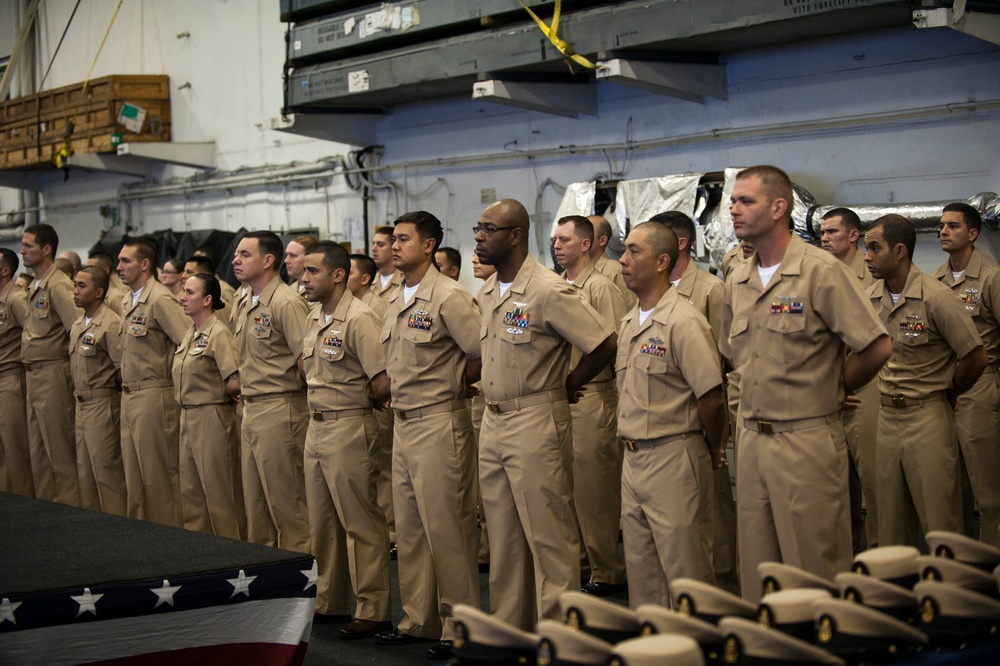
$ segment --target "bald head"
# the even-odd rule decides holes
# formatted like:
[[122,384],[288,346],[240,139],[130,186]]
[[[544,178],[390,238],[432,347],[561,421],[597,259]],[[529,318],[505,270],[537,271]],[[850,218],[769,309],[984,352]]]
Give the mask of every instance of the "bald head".
[[502,220],[504,226],[513,226],[522,228],[526,230],[529,228],[530,224],[529,214],[523,205],[519,201],[512,199],[501,199],[488,206],[486,211],[491,212],[495,219]]
[[590,257],[592,261],[596,260],[603,254],[612,234],[612,227],[606,218],[598,215],[591,215],[586,218],[593,224],[594,232],[594,240],[591,246],[590,253]]

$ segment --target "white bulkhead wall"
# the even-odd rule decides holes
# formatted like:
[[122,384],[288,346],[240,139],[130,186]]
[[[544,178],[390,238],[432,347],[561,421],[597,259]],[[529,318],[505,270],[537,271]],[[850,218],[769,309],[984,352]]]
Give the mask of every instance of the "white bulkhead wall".
[[[436,214],[447,226],[445,244],[459,248],[464,258],[463,282],[474,286],[469,261],[474,243],[471,229],[481,211],[480,189],[495,189],[497,196],[521,199],[532,213],[553,214],[561,198],[556,185],[602,177],[640,178],[762,163],[778,164],[823,204],[908,202],[966,198],[981,191],[1000,191],[1000,47],[945,28],[926,30],[904,27],[727,54],[729,99],[696,104],[605,82],[598,84],[599,116],[570,119],[463,98],[394,107],[377,125],[390,187],[376,190],[370,210],[371,225],[388,223],[404,210],[423,208]],[[171,77],[173,141],[215,141],[219,170],[308,162],[346,153],[354,147],[258,128],[258,121],[281,113],[284,30],[275,0],[131,0],[123,4],[92,75],[163,72]],[[315,188],[312,182],[145,200],[121,209],[141,233],[159,230],[269,228],[279,232],[316,226],[322,235],[360,245],[362,239],[349,237],[347,219],[362,217],[362,198],[338,177]],[[85,252],[105,226],[97,208],[115,202],[119,186],[135,180],[73,171],[68,181],[51,180],[41,194],[42,219],[58,227],[62,248]],[[84,80],[117,1],[88,0],[77,14],[45,85],[46,90]],[[38,67],[44,73],[75,0],[46,0],[41,15]],[[916,260],[927,271],[944,259],[932,237],[922,236]],[[162,166],[155,175],[161,181],[192,176],[192,169]],[[0,215],[18,207],[17,191],[0,188]],[[916,110],[914,119],[883,123],[880,115]],[[450,158],[483,155],[507,158],[449,163]],[[726,136],[728,130],[753,128],[749,135]],[[673,138],[664,148],[645,148],[646,144]],[[411,166],[416,162],[439,159],[440,166]],[[609,145],[605,153],[580,148]],[[788,130],[818,120],[817,127]],[[721,138],[705,138],[718,128]]]

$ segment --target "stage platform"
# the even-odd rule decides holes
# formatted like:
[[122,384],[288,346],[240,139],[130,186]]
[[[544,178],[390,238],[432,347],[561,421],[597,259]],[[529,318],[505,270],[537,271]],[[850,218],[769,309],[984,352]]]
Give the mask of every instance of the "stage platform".
[[90,663],[125,664],[302,664],[312,628],[316,573],[312,556],[11,495],[0,492],[0,664],[67,664]]

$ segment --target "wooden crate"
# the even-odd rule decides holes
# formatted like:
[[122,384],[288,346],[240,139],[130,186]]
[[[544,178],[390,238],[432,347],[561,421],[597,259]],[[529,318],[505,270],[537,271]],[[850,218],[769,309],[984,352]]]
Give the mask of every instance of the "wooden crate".
[[[23,168],[47,163],[63,143],[69,121],[74,119],[74,129],[70,143],[76,153],[116,152],[110,141],[112,133],[120,133],[124,142],[170,141],[170,120],[169,78],[164,75],[114,75],[93,80],[84,92],[82,83],[15,99],[0,105],[0,169]],[[124,102],[146,109],[147,114],[140,133],[133,133],[117,123],[117,116]]]

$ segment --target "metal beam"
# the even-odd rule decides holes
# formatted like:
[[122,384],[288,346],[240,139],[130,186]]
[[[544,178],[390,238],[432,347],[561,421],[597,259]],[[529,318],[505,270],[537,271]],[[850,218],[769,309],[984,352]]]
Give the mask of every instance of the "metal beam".
[[139,159],[106,154],[92,153],[88,154],[75,154],[66,158],[66,165],[73,169],[79,169],[112,173],[130,177],[142,178],[152,175],[152,165],[148,162]]
[[589,83],[562,83],[520,82],[504,81],[494,79],[476,82],[473,87],[472,98],[486,100],[520,108],[548,113],[566,117],[578,118],[582,114],[598,116],[596,87]]
[[927,28],[948,27],[985,41],[995,44],[1000,44],[1000,14],[969,10],[966,0],[955,0],[953,7],[931,7],[914,10],[912,14],[912,19],[915,26],[919,28]]
[[117,150],[117,156],[131,156],[166,163],[203,169],[215,169],[215,142],[126,142],[118,145]]
[[336,113],[294,113],[284,117],[280,116],[263,119],[258,124],[258,128],[265,130],[273,130],[356,146],[369,146],[377,143],[376,135],[378,115],[368,114]]
[[644,61],[631,59],[614,59],[597,63],[599,68],[596,73],[596,79],[618,83],[652,92],[700,103],[704,103],[706,96],[724,100],[727,99],[727,81],[725,65],[686,63],[675,63]]

